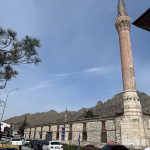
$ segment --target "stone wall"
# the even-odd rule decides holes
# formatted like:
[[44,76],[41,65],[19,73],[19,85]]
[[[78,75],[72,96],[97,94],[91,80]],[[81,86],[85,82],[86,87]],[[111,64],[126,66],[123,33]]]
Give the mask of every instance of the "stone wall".
[[[52,134],[52,140],[58,140],[64,143],[77,145],[80,138],[80,144],[83,145],[92,144],[99,147],[103,144],[105,144],[110,141],[116,141],[115,120],[114,118],[107,118],[103,119],[97,118],[99,119],[92,119],[80,120],[76,121],[59,123],[55,124],[41,125],[40,126],[30,127],[26,128],[24,133],[26,138],[37,139],[45,139],[48,132],[51,132]],[[106,133],[106,141],[104,142],[102,142],[102,134],[101,134],[104,130]]]
[[36,130],[35,139],[42,139],[42,127],[36,127]]
[[34,139],[35,137],[36,128],[34,127],[32,127],[31,130],[31,134],[29,138]]
[[147,147],[150,146],[150,116],[145,115],[144,118],[144,130],[145,134],[146,144]]
[[[126,131],[127,125],[132,122],[125,121],[127,122],[123,123],[124,120],[124,116],[120,116],[118,117],[111,118],[107,118],[99,119],[101,118],[93,119],[80,120],[69,122],[65,122],[61,123],[44,125],[31,127],[26,128],[24,132],[25,138],[36,139],[45,139],[48,132],[52,132],[52,140],[58,140],[64,143],[77,145],[78,143],[79,138],[80,140],[80,144],[83,146],[88,144],[92,144],[99,147],[107,143],[111,143],[112,141],[118,144],[123,144],[123,140],[128,139],[128,138],[123,136],[127,136]],[[145,142],[147,147],[150,146],[150,115],[144,115],[142,119],[144,128],[144,134],[142,131],[142,136],[144,136]],[[136,128],[140,125],[138,121],[136,125],[136,119],[134,122],[134,126],[130,127],[133,133]]]
[[50,126],[43,126],[42,131],[42,139],[44,140],[46,137],[46,133],[50,131]]

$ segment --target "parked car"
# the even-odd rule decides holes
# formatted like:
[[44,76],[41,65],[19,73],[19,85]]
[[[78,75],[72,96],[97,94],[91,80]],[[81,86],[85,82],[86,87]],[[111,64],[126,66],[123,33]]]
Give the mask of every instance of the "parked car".
[[49,145],[49,141],[45,140],[39,140],[35,142],[34,141],[33,148],[35,150],[42,150],[43,145]]
[[1,139],[1,141],[5,141],[6,140],[6,136],[2,136]]
[[19,149],[21,149],[23,144],[23,142],[21,138],[12,138],[11,140],[11,144],[14,145],[20,146],[19,147]]
[[60,142],[56,141],[49,141],[48,143],[44,144],[43,143],[42,150],[63,150],[63,146]]
[[23,143],[22,139],[18,138],[12,138],[11,140],[11,144],[14,145],[22,145]]
[[25,139],[23,143],[24,146],[28,146],[28,145],[31,140],[32,139]]
[[129,149],[124,146],[125,145],[121,145],[111,144],[113,145],[109,144],[107,145],[103,146],[105,147],[100,148],[100,150],[127,150]]
[[31,148],[33,148],[34,143],[38,141],[34,139],[35,140],[32,140],[28,143],[28,147]]
[[150,147],[148,147],[143,150],[150,150]]

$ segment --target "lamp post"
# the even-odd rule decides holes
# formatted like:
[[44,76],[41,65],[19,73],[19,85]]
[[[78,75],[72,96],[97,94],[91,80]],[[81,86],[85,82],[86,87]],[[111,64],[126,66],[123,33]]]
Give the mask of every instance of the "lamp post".
[[2,122],[5,110],[7,101],[8,99],[9,94],[13,91],[16,90],[20,90],[18,88],[16,89],[10,89],[7,93],[5,101],[3,101],[4,103],[3,109],[1,117],[0,124]]

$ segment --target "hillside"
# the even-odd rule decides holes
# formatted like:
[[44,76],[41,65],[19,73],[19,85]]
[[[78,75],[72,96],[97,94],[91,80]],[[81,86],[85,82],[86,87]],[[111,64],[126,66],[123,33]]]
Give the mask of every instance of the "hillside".
[[[120,94],[116,94],[113,98],[106,101],[107,102],[98,101],[95,107],[87,108],[83,108],[76,112],[74,111],[68,111],[68,121],[71,120],[83,119],[85,114],[88,110],[90,110],[92,111],[94,115],[101,117],[106,117],[116,115],[114,114],[123,112],[122,101],[122,93],[118,93]],[[18,116],[5,120],[5,122],[14,124],[18,127],[24,120],[25,116],[26,115],[26,117],[28,125],[37,125],[47,123],[64,121],[65,112],[63,112],[59,113],[54,110],[51,110],[47,112],[39,112],[34,114],[25,114],[20,116]],[[141,103],[142,107],[144,112],[150,113],[150,96],[146,95],[145,93],[139,92],[138,93]]]

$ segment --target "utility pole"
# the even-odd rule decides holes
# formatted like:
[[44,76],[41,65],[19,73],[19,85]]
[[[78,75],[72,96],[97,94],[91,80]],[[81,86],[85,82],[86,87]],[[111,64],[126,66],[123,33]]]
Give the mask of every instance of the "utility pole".
[[[4,105],[3,105],[2,115],[1,116],[0,124],[2,121],[3,120],[3,116],[4,116],[5,108],[6,108],[6,103],[7,103],[8,97],[11,92],[15,90],[19,90],[19,89],[11,89],[7,93],[5,101],[3,101]],[[2,101],[1,102],[2,102]]]

